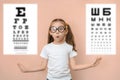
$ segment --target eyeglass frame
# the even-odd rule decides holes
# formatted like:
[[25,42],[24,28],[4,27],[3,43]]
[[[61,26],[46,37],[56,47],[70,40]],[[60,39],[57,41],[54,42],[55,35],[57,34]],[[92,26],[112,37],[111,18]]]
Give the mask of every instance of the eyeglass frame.
[[[65,31],[66,29],[66,27],[65,26],[58,26],[59,27],[54,26],[50,26],[49,31],[50,29],[50,32],[54,33],[57,31],[61,33]],[[51,28],[55,28],[55,31],[53,32],[51,30]],[[62,27],[63,29],[63,31],[60,31],[60,28]]]

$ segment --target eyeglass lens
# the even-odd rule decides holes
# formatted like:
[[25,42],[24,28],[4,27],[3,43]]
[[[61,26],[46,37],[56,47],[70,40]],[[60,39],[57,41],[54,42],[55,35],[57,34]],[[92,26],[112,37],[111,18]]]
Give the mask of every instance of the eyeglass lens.
[[52,26],[51,28],[50,26],[50,31],[54,33],[58,30],[59,32],[63,32],[66,28],[64,26],[60,26],[58,27]]

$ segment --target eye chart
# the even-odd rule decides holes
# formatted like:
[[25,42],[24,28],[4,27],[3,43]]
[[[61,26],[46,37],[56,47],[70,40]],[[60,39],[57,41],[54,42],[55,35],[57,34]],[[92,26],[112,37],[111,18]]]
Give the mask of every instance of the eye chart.
[[86,54],[89,55],[95,55],[99,54],[106,55],[112,55],[116,54],[116,5],[114,4],[86,4]]
[[26,55],[33,54],[37,54],[37,5],[35,4],[4,4],[3,7],[3,11],[4,9],[3,13],[4,17],[3,15],[3,41],[4,43],[3,42],[4,49],[3,47],[4,51],[3,49],[4,53],[3,51],[4,54],[17,55],[25,54]]

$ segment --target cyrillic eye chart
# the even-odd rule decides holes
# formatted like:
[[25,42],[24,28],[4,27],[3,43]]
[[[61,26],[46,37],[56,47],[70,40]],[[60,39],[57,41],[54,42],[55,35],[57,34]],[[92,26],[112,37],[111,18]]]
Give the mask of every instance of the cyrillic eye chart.
[[37,54],[37,26],[37,4],[4,4],[3,7],[3,38],[4,36],[3,41],[4,43],[3,44],[4,48],[3,53],[6,54],[15,55],[19,55],[23,54],[21,55]]
[[114,4],[86,4],[86,54],[89,55],[112,55],[116,54],[116,5]]

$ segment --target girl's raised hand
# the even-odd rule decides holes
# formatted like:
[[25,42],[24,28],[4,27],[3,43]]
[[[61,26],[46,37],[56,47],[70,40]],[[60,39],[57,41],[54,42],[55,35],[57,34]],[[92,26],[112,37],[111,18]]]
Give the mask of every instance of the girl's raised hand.
[[97,57],[95,61],[92,65],[92,67],[94,67],[98,65],[102,59],[101,57]]
[[24,67],[25,66],[19,63],[17,65],[21,71],[22,72],[26,72],[26,68]]

